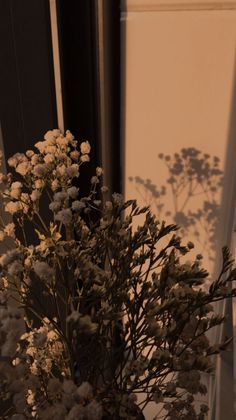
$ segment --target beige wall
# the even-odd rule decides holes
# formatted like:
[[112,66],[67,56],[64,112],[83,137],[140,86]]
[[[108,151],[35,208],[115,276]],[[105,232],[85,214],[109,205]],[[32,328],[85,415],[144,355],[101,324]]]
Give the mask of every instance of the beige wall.
[[[206,221],[205,227],[198,226],[199,239],[192,228],[185,229],[184,234],[196,244],[196,252],[203,252],[205,258],[204,264],[212,274],[216,268],[216,260],[221,246],[230,241],[233,226],[235,181],[236,129],[234,120],[236,119],[235,90],[236,2],[202,1],[149,1],[130,0],[124,3],[124,12],[122,16],[122,29],[124,48],[123,77],[125,92],[123,100],[124,110],[124,144],[125,164],[124,179],[126,198],[138,198],[140,202],[151,201],[155,211],[155,200],[139,183],[130,181],[129,177],[139,176],[145,180],[149,178],[156,187],[167,185],[167,194],[161,199],[164,206],[161,215],[165,218],[171,220],[175,214],[174,202],[170,184],[166,183],[168,172],[164,162],[157,157],[161,153],[168,154],[179,153],[182,148],[197,148],[200,152],[199,159],[205,154],[218,157],[225,177],[223,189],[218,187],[216,192],[206,198],[206,194],[202,192],[201,185],[195,188],[196,195],[190,199],[184,207],[187,191],[178,197],[178,209],[183,207],[186,215],[191,211],[202,208],[204,201],[213,202],[219,206],[220,213],[216,215],[214,221],[217,225],[217,236],[214,243],[207,243],[208,238],[205,229],[207,225],[211,227],[211,221]],[[150,410],[146,419],[153,418]],[[205,245],[198,243],[204,237]]]

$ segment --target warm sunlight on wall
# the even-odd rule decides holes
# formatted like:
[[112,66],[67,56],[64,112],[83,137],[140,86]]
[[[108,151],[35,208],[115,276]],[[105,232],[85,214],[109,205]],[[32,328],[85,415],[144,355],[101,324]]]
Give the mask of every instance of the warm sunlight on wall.
[[[236,131],[235,123],[236,115],[235,98],[236,94],[235,65],[236,30],[236,10],[153,11],[151,7],[145,11],[145,2],[138,2],[144,5],[138,12],[133,8],[122,16],[124,51],[123,76],[125,89],[124,100],[124,118],[125,190],[126,198],[138,198],[141,203],[150,203],[159,216],[170,221],[174,220],[183,225],[183,234],[195,243],[196,253],[203,253],[205,266],[213,273],[215,269],[215,261],[222,245],[229,241],[233,227],[235,175],[234,155],[236,157]],[[224,174],[223,189],[222,186],[222,170]],[[149,411],[148,419],[153,417]]]

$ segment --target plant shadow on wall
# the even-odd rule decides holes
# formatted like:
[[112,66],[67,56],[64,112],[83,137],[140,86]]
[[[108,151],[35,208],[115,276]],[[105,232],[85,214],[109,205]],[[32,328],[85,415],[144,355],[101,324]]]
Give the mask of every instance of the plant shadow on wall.
[[[150,205],[152,209],[160,220],[168,218],[179,226],[182,237],[187,238],[193,238],[200,253],[204,254],[210,261],[214,260],[215,250],[217,239],[216,237],[219,218],[220,202],[220,195],[223,179],[223,173],[220,167],[220,159],[215,156],[211,156],[196,149],[192,147],[180,149],[181,151],[171,156],[160,153],[159,157],[167,167],[168,173],[166,184],[160,187],[156,185],[149,179],[145,179],[139,176],[129,177],[129,180],[135,184],[135,188],[138,193],[146,205]],[[169,209],[170,205],[166,204],[166,199],[171,197],[172,210]]]

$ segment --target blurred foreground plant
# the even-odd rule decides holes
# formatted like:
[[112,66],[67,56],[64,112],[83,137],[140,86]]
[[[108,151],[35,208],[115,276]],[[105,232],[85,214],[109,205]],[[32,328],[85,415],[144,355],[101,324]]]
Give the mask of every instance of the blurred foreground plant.
[[[208,409],[203,404],[197,414],[194,404],[194,395],[207,393],[207,389],[201,382],[201,372],[211,372],[214,368],[211,356],[227,346],[227,341],[211,345],[207,336],[208,331],[223,322],[223,317],[214,314],[212,303],[234,296],[236,291],[230,286],[236,275],[228,249],[224,247],[222,269],[218,279],[206,290],[204,283],[208,273],[201,266],[201,255],[191,264],[182,257],[194,246],[191,242],[184,246],[176,233],[178,226],[158,222],[148,208],[138,208],[136,201],[124,202],[120,194],[110,196],[106,187],[101,185],[102,168],[98,168],[91,180],[91,189],[87,197],[80,197],[79,190],[73,183],[79,174],[81,164],[89,160],[90,146],[88,142],[82,142],[78,151],[77,142],[68,130],[64,136],[58,129],[46,133],[44,140],[35,145],[37,151],[28,150],[25,154],[16,153],[8,162],[15,174],[1,174],[2,195],[6,211],[12,215],[12,221],[5,225],[2,220],[0,238],[7,250],[0,258],[1,276],[0,308],[1,372],[0,394],[1,398],[1,419],[31,419],[143,419],[143,409],[153,400],[157,406],[157,419],[203,419]],[[52,215],[51,220],[43,219],[43,204],[48,203]],[[138,228],[135,221],[141,215],[144,221]],[[28,227],[34,226],[35,238]]]

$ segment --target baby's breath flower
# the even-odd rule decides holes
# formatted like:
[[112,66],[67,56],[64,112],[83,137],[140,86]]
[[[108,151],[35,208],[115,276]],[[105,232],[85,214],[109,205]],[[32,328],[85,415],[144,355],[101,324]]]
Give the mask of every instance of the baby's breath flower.
[[33,190],[30,196],[31,200],[34,202],[38,200],[39,200],[39,199],[41,196],[41,192],[38,190]]
[[26,155],[28,158],[32,158],[33,155],[34,157],[34,151],[32,150],[28,150],[26,151]]
[[99,178],[103,173],[103,169],[101,167],[97,167],[96,170],[96,174]]
[[53,145],[46,145],[44,153],[48,154],[52,154],[53,155],[57,153],[57,147]]
[[21,210],[21,206],[19,201],[14,202],[12,201],[8,202],[5,206],[5,211],[13,215],[14,214],[20,211]]
[[102,186],[101,189],[101,191],[103,194],[108,192],[109,190],[107,186]]
[[58,191],[60,192],[56,192],[54,195],[54,200],[59,202],[61,201],[65,201],[63,200],[67,199],[67,193],[64,191]]
[[0,231],[0,242],[2,242],[5,238],[5,232],[1,230]]
[[74,140],[74,137],[70,131],[71,130],[66,130],[66,136],[67,140],[71,142],[72,141]]
[[78,151],[75,150],[71,152],[70,155],[70,156],[72,159],[77,161],[79,157],[79,155],[80,155]]
[[31,160],[31,165],[34,166],[40,162],[40,158],[39,155],[35,153],[36,154],[32,155]]
[[66,173],[66,167],[63,163],[61,166],[60,164],[57,168],[57,174],[62,177],[64,177]]
[[54,272],[53,268],[49,266],[46,262],[42,261],[36,261],[33,266],[33,268],[38,277],[42,279],[48,280],[52,278],[54,274]]
[[61,138],[61,136],[57,138],[56,142],[60,147],[65,148],[68,144],[69,140],[65,137],[62,136]]
[[56,214],[55,219],[56,220],[61,222],[65,225],[67,225],[71,223],[72,219],[72,213],[70,209],[62,209]]
[[41,179],[36,179],[35,182],[35,188],[38,189],[42,189],[45,185],[45,181]]
[[85,203],[81,201],[77,200],[75,201],[73,201],[72,204],[72,210],[77,211],[81,210],[86,207]]
[[55,160],[55,156],[49,153],[47,153],[44,157],[45,164],[46,163],[53,163]]
[[61,206],[60,202],[58,201],[53,201],[55,202],[51,202],[49,206],[49,209],[54,212],[58,212],[60,210]]
[[54,191],[59,188],[60,185],[58,180],[56,179],[54,179],[51,183],[51,189]]
[[73,187],[70,187],[67,191],[68,196],[73,199],[77,198],[78,194],[78,190],[79,192],[78,188],[75,187],[75,186],[71,186]]
[[80,156],[80,161],[83,162],[89,162],[90,160],[90,158],[88,154],[85,154]]
[[50,142],[51,141],[53,142],[58,135],[60,135],[60,130],[58,130],[54,132],[51,130],[50,130],[46,132],[44,136],[44,138],[45,140]]
[[14,223],[10,223],[6,225],[4,229],[5,234],[8,236],[14,237],[15,235],[15,225]]
[[22,160],[22,154],[18,153],[15,154],[11,157],[7,160],[9,161],[7,161],[9,166],[15,168],[16,168],[16,167],[19,162],[21,158]]
[[21,175],[24,176],[28,174],[31,169],[31,166],[29,162],[27,161],[23,161],[25,162],[22,162],[17,165],[15,170]]
[[88,141],[84,141],[86,142],[82,142],[80,145],[80,149],[81,153],[85,155],[85,154],[89,154],[91,150],[91,147]]
[[[56,137],[60,136],[61,132],[60,129],[53,129],[52,132],[53,136]],[[44,137],[47,141],[47,132],[46,135]],[[48,133],[50,133],[49,131]],[[50,134],[49,135],[50,137]]]
[[40,141],[38,142],[34,145],[36,149],[37,148],[40,152],[40,153],[44,153],[46,144],[44,141]]
[[36,165],[35,165],[32,171],[33,174],[38,177],[43,177],[41,178],[45,177],[48,171],[48,166],[45,164],[38,164]]
[[99,181],[97,176],[93,176],[91,179],[91,184],[97,184]]
[[19,199],[21,192],[21,190],[23,186],[21,182],[15,181],[17,182],[13,182],[11,185],[10,191],[10,195],[12,198]]
[[77,164],[72,164],[72,165],[67,168],[66,167],[66,172],[69,177],[71,178],[78,177],[79,175],[79,165]]

